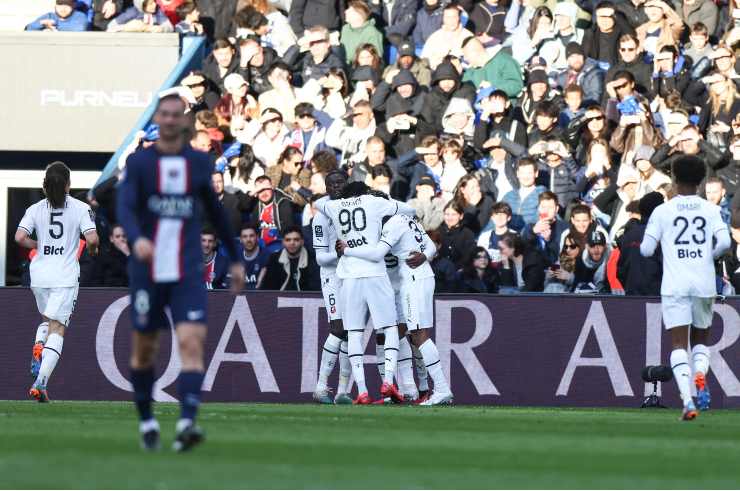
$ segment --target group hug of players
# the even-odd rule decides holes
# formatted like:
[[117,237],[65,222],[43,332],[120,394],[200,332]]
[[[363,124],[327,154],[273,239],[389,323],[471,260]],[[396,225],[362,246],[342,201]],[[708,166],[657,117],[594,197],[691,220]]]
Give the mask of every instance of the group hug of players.
[[[429,263],[437,252],[434,244],[414,217],[415,209],[404,203],[395,201],[359,182],[348,183],[348,176],[341,169],[328,174],[326,178],[327,196],[316,203],[317,212],[312,224],[313,240],[317,261],[321,268],[322,291],[330,324],[330,332],[323,347],[318,380],[313,396],[316,403],[357,404],[414,402],[423,405],[451,404],[453,397],[441,365],[437,348],[430,336],[433,320],[434,273]],[[376,334],[377,364],[381,378],[380,399],[372,401],[365,382],[363,333],[367,322],[368,313]],[[327,380],[339,359],[339,380],[336,394],[332,399]],[[353,377],[359,394],[353,402],[350,396]],[[434,392],[429,391],[427,376],[433,380]],[[419,383],[417,389],[412,366],[416,367]]]

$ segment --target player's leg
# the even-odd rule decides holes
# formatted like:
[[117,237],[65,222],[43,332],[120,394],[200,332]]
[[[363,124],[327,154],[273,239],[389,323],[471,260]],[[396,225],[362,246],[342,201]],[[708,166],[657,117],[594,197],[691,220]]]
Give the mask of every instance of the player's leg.
[[32,378],[35,380],[38,375],[41,363],[41,359],[43,348],[47,340],[49,332],[49,319],[42,316],[43,320],[37,328],[34,344],[32,350],[32,356],[30,369]]
[[407,334],[407,327],[405,323],[399,323],[398,327],[399,333],[398,377],[399,385],[404,397],[407,401],[415,401],[418,397],[418,392],[413,375],[413,357],[409,340]]
[[691,304],[691,299],[687,297],[663,296],[662,301],[663,318],[666,329],[670,330],[671,336],[672,350],[670,356],[670,364],[677,384],[684,408],[682,416],[683,420],[692,420],[698,415],[691,396],[690,388],[691,372],[688,355],[689,327],[692,321]]
[[370,404],[371,400],[367,391],[364,369],[364,352],[362,340],[367,310],[367,305],[362,285],[361,278],[349,278],[343,280],[340,301],[344,327],[348,335],[348,356],[353,376],[358,389],[358,396],[354,404]]
[[410,342],[413,358],[414,366],[418,381],[419,398],[416,401],[420,403],[425,401],[429,398],[428,372],[421,352],[417,346]]
[[[350,396],[351,388],[351,380],[352,370],[348,353],[348,335],[342,324],[343,333],[342,342],[340,346],[339,361],[339,377],[337,391],[334,401],[335,404],[351,404],[352,400]],[[339,322],[344,322],[340,320]]]
[[385,380],[385,353],[384,349],[385,341],[385,336],[384,332],[376,331],[375,334],[376,366],[380,376],[381,382]]
[[337,362],[344,333],[338,308],[338,292],[336,275],[323,278],[322,283],[322,292],[329,321],[329,333],[323,346],[319,368],[319,372],[317,382],[313,396],[314,401],[325,404],[332,404],[333,400],[330,396],[328,386],[328,379],[333,369]]
[[713,298],[694,298],[692,312],[693,324],[690,330],[690,336],[692,360],[694,371],[694,384],[696,388],[697,397],[696,397],[698,409],[705,411],[710,408],[711,400],[711,396],[707,382],[707,378],[710,368],[710,355],[707,345],[713,314]]
[[367,285],[367,303],[375,329],[384,333],[384,352],[385,362],[383,383],[380,391],[382,397],[390,397],[396,402],[403,402],[403,397],[393,382],[397,367],[399,341],[396,314],[395,309],[389,309],[388,306],[395,305],[394,292],[388,276],[365,278]]

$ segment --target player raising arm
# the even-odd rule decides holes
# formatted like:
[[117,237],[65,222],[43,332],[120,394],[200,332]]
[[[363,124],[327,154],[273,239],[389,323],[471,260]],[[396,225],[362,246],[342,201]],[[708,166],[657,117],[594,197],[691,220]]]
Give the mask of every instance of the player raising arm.
[[720,208],[697,196],[697,189],[705,176],[705,165],[698,157],[687,156],[676,160],[672,170],[678,195],[669,201],[657,207],[650,218],[640,250],[643,256],[652,256],[659,244],[663,255],[663,274],[661,290],[663,319],[666,327],[671,332],[672,346],[670,361],[683,403],[682,420],[692,420],[698,415],[690,391],[690,369],[687,349],[689,345],[689,329],[694,369],[694,381],[697,391],[697,402],[700,409],[705,410],[709,408],[710,396],[705,377],[709,370],[709,352],[706,345],[713,316],[713,301],[716,293],[714,259],[720,256],[730,245],[729,232],[720,215]]
[[400,265],[401,281],[401,295],[404,308],[404,315],[412,343],[421,351],[425,364],[434,383],[434,392],[430,399],[420,405],[435,405],[451,403],[453,397],[441,366],[437,348],[429,335],[429,331],[433,327],[434,273],[429,263],[436,253],[435,245],[413,217],[402,215],[396,215],[389,218],[383,227],[380,241],[374,246],[367,245],[349,249],[345,243],[340,243],[340,248],[345,256],[361,258],[371,261],[381,260],[389,252],[402,260]]
[[[54,162],[47,167],[42,189],[47,197],[28,208],[16,231],[15,240],[22,247],[38,250],[30,265],[31,287],[40,313],[44,321],[38,327],[32,356],[31,373],[35,380],[29,392],[30,397],[40,402],[49,402],[47,388],[49,379],[61,355],[65,331],[75,306],[78,293],[80,269],[77,256],[80,232],[85,236],[87,250],[92,256],[97,254],[99,240],[93,218],[93,213],[88,205],[68,195],[70,188],[70,169],[61,162]],[[30,239],[35,230],[37,240]]]
[[129,262],[133,331],[131,366],[131,377],[136,405],[140,418],[141,441],[143,449],[152,450],[159,448],[159,426],[153,415],[151,406],[155,359],[157,355],[159,330],[170,326],[164,308],[169,307],[175,327],[182,367],[178,380],[181,414],[176,428],[177,434],[173,447],[177,451],[184,451],[203,440],[203,432],[195,423],[204,374],[203,346],[206,335],[206,299],[200,238],[205,210],[216,228],[229,256],[232,292],[238,292],[243,288],[244,270],[238,258],[228,220],[211,186],[212,165],[207,155],[192,149],[185,141],[188,120],[185,114],[186,103],[177,95],[167,95],[159,100],[153,121],[159,125],[160,138],[154,145],[129,156],[118,194],[118,216],[133,247]]

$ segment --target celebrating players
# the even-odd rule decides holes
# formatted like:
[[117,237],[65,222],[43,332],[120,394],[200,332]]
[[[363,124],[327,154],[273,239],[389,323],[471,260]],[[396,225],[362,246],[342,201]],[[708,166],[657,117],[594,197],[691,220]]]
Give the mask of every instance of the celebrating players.
[[194,150],[187,145],[185,135],[187,122],[185,102],[177,95],[166,95],[159,100],[153,120],[159,125],[160,138],[154,145],[131,155],[127,160],[125,172],[118,195],[118,216],[133,247],[129,262],[133,330],[131,376],[136,406],[139,414],[142,448],[153,451],[159,447],[159,426],[152,412],[152,390],[154,382],[154,362],[157,354],[159,329],[169,327],[164,307],[169,307],[175,326],[182,367],[178,382],[181,412],[176,428],[177,435],[173,447],[177,451],[186,451],[203,440],[203,432],[195,423],[204,374],[203,347],[206,334],[206,291],[204,283],[200,235],[203,224],[202,210],[206,210],[230,256],[231,291],[238,292],[243,288],[244,270],[238,258],[227,218],[211,186],[212,165],[206,154]]
[[[93,213],[88,205],[68,195],[70,188],[70,169],[61,162],[54,162],[47,167],[42,189],[47,197],[28,208],[17,229],[15,239],[20,246],[37,250],[30,266],[31,287],[44,322],[38,327],[32,356],[31,373],[35,380],[29,392],[30,397],[40,402],[49,402],[47,388],[49,379],[62,353],[65,331],[74,309],[78,293],[80,269],[77,256],[80,232],[84,235],[88,251],[92,256],[97,254],[99,240],[93,218]],[[30,238],[35,230],[37,239]]]
[[729,232],[720,215],[720,208],[697,196],[697,188],[706,175],[705,166],[702,160],[693,156],[683,156],[674,161],[672,170],[678,195],[655,209],[649,220],[640,251],[643,256],[652,256],[659,244],[663,257],[663,274],[661,291],[663,319],[666,327],[671,332],[672,346],[670,361],[683,403],[682,420],[693,420],[698,414],[690,392],[690,369],[687,348],[689,344],[689,327],[694,369],[694,381],[697,391],[697,402],[700,409],[705,410],[709,408],[710,396],[706,381],[709,365],[709,352],[706,344],[713,315],[713,300],[716,294],[714,259],[720,256],[730,245]]

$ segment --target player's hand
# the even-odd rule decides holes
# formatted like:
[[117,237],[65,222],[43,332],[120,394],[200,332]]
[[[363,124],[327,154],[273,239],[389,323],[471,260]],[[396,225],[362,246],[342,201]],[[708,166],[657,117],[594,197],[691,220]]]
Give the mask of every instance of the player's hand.
[[143,262],[151,262],[153,257],[154,247],[152,241],[143,237],[136,240],[134,244],[134,254],[137,259]]
[[237,295],[244,289],[245,279],[245,272],[243,264],[239,262],[231,264],[229,271],[231,278],[230,286],[230,290],[232,294]]
[[86,245],[87,251],[89,255],[93,256],[97,256],[99,252],[99,245],[97,242],[93,243],[87,240]]
[[414,250],[406,260],[406,264],[413,269],[417,268],[427,261],[426,256],[422,253]]
[[347,244],[341,240],[337,240],[335,245],[335,249],[337,253],[337,254],[340,258],[344,253],[345,248],[346,250]]

